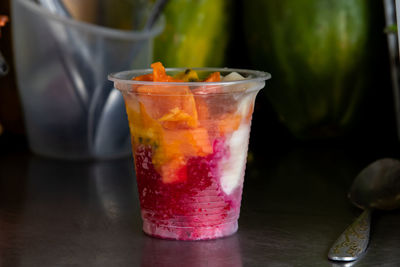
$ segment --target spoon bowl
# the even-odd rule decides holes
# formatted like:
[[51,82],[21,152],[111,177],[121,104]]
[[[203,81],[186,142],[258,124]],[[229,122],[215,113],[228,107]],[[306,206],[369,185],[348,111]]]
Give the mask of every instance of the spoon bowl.
[[353,204],[362,209],[370,208],[371,209],[390,210],[395,209],[400,207],[400,160],[389,158],[384,158],[374,162],[361,171],[359,175],[355,179],[349,193],[349,198]]
[[365,210],[339,237],[332,246],[328,254],[329,259],[337,261],[352,261],[356,260],[366,251],[369,241],[371,222],[371,214],[373,209],[390,210],[395,209],[400,207],[400,161],[395,159],[387,158],[383,158],[372,163],[362,170],[355,179],[348,194],[349,198],[354,205]]

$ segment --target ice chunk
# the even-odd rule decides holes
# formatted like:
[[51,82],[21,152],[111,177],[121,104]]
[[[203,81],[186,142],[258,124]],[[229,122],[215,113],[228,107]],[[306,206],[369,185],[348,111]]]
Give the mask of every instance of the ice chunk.
[[222,81],[233,81],[246,79],[243,76],[236,72],[231,72],[231,73],[227,75],[222,78]]
[[244,175],[247,153],[249,137],[249,125],[242,124],[237,131],[235,131],[227,141],[229,146],[229,157],[224,159],[221,165],[221,176],[220,180],[223,191],[228,195],[232,193],[240,184]]

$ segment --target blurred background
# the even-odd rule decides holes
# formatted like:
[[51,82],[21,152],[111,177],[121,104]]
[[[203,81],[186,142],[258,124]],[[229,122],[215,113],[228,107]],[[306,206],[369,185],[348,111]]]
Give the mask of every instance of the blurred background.
[[[269,72],[273,75],[257,98],[253,120],[250,147],[251,153],[281,153],[293,146],[351,146],[356,149],[384,151],[397,149],[399,141],[396,129],[395,93],[396,84],[392,82],[393,65],[388,40],[398,35],[396,27],[387,22],[388,10],[394,13],[394,1],[332,0],[168,0],[162,13],[165,20],[162,32],[156,36],[149,47],[152,55],[151,61],[162,61],[166,67],[226,67],[257,69]],[[9,67],[8,73],[0,78],[0,149],[28,146],[26,126],[17,80],[22,74],[17,72],[15,64],[17,55],[21,58],[30,46],[15,45],[14,29],[28,26],[12,24],[24,22],[12,15],[12,2],[31,2],[38,6],[46,2],[60,2],[69,12],[70,19],[86,24],[94,24],[107,28],[125,31],[141,31],[149,14],[156,2],[152,0],[129,0],[113,1],[99,0],[81,1],[75,0],[55,1],[1,0],[0,5],[0,14],[10,17],[8,23],[1,29],[0,50]],[[111,71],[120,71],[127,66],[115,66]],[[40,33],[40,38],[47,38],[46,34]]]

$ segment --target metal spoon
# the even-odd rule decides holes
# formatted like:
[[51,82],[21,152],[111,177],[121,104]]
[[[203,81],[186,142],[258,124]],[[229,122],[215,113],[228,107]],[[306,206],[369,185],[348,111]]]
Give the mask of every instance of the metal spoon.
[[358,207],[364,209],[363,213],[349,226],[335,242],[329,251],[328,258],[337,261],[353,261],[357,259],[366,251],[369,241],[371,221],[371,214],[374,209],[391,210],[400,207],[400,161],[395,159],[385,158],[376,161],[369,165],[358,174],[353,183],[349,193],[349,197],[352,203]]

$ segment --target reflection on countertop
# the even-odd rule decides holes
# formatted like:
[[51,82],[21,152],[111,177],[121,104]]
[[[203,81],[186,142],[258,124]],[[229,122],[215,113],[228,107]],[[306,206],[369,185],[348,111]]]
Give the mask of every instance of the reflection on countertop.
[[[238,234],[218,240],[187,242],[155,239],[147,236],[141,231],[140,211],[134,172],[133,159],[129,157],[116,160],[79,162],[55,160],[34,156],[24,150],[0,155],[0,266],[204,266],[338,266],[326,258],[327,251],[332,243],[343,230],[361,211],[351,205],[346,198],[346,193],[354,177],[363,166],[383,154],[365,154],[338,147],[297,147],[273,156],[256,154],[247,167]],[[400,211],[378,212],[374,215],[372,239],[367,254],[352,266],[399,265],[400,233]]]

